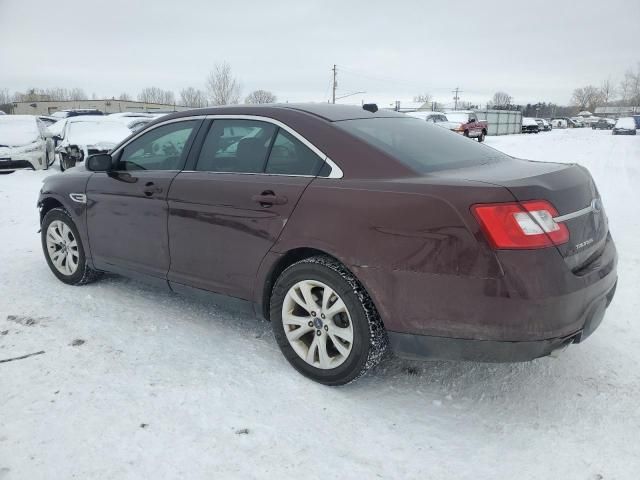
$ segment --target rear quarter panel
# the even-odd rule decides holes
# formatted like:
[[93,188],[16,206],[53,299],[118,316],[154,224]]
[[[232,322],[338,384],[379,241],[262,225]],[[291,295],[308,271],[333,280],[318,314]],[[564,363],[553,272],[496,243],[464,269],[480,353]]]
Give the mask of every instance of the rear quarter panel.
[[[477,223],[468,208],[480,198],[487,202],[513,201],[512,196],[503,188],[465,181],[444,185],[440,179],[424,177],[416,180],[404,179],[384,181],[367,181],[318,178],[310,184],[272,251],[282,254],[292,249],[305,247],[319,249],[337,258],[354,272],[373,299],[388,329],[403,331],[424,323],[424,306],[439,303],[443,293],[450,289],[450,281],[473,278],[480,280],[478,288],[486,288],[484,279],[501,279],[502,272],[494,253],[487,245]],[[416,301],[408,302],[403,300],[417,295]],[[415,282],[407,281],[415,276]]]

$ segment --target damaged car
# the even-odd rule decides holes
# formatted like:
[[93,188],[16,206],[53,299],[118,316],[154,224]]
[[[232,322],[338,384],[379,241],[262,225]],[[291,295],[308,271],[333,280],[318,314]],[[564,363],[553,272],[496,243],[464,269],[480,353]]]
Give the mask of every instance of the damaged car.
[[121,121],[111,120],[104,116],[77,116],[66,119],[59,134],[54,134],[53,138],[56,142],[56,154],[62,171],[74,167],[77,163],[82,161],[90,155],[101,153],[107,153],[115,146],[130,135],[131,131]]
[[0,173],[10,173],[16,170],[28,170],[47,169],[51,163],[53,145],[46,135],[45,127],[38,118],[32,115],[3,115],[0,119]]

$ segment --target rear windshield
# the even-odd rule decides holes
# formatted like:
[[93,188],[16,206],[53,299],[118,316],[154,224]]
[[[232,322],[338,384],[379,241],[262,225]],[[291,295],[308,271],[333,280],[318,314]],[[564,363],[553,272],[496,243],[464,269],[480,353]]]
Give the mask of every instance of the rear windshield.
[[392,156],[418,173],[423,174],[440,170],[466,167],[496,162],[511,158],[507,155],[442,127],[414,118],[370,118],[340,121],[334,123],[335,125]]

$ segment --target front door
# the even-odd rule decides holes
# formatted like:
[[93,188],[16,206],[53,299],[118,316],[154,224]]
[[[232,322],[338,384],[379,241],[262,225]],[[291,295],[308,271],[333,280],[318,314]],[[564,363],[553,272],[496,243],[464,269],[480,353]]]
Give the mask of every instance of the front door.
[[96,173],[91,176],[87,185],[87,224],[90,248],[95,268],[161,278],[165,278],[169,267],[167,220],[168,211],[167,196],[171,183],[182,167],[191,142],[201,121],[187,119],[152,128],[114,154],[115,167],[113,171]]
[[238,119],[219,119],[212,123],[202,145],[201,151],[194,159],[193,171],[184,171],[176,176],[169,193],[169,226],[171,265],[168,279],[172,282],[246,299],[251,298],[253,284],[260,263],[279,236],[304,190],[321,169],[324,161],[292,134],[269,122]]

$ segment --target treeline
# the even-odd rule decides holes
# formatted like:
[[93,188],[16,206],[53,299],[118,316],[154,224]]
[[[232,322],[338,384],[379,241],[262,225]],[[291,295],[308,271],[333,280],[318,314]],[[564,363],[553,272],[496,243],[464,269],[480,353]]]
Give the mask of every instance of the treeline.
[[[176,96],[174,91],[155,86],[145,87],[136,94],[135,99],[142,102],[185,106],[193,108],[241,103],[242,95],[242,89],[241,82],[235,77],[229,64],[225,62],[215,65],[205,79],[205,86],[203,90],[193,86],[182,88]],[[0,89],[0,106],[18,102],[54,101],[85,100],[89,98],[82,88],[68,88],[31,88],[24,92],[11,92],[7,89]],[[276,95],[269,91],[260,89],[250,92],[244,99],[244,103],[273,103],[277,101]],[[129,102],[135,98],[127,92],[123,92],[111,98]],[[97,95],[93,93],[91,99],[98,99]]]

